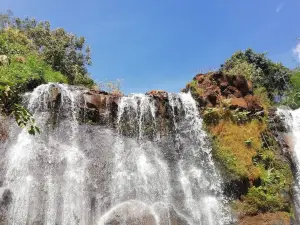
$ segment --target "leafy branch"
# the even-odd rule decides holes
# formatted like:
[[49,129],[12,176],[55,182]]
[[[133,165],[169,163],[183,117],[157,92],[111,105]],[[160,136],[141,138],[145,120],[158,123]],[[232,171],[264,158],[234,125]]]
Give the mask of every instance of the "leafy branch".
[[10,115],[14,116],[15,120],[19,127],[23,128],[27,127],[28,133],[32,135],[34,135],[41,132],[40,131],[40,130],[36,124],[35,120],[32,114],[23,106],[16,103],[18,98],[19,98],[18,94],[7,85],[1,92],[0,97],[0,104],[1,114],[6,116],[10,116]]

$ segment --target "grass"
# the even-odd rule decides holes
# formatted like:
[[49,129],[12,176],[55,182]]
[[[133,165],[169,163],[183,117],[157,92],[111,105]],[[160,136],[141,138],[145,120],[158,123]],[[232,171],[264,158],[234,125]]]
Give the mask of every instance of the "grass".
[[211,124],[207,126],[208,130],[214,136],[213,153],[214,158],[222,165],[224,174],[230,179],[237,180],[249,180],[250,186],[247,193],[234,202],[234,207],[240,212],[247,215],[255,215],[259,213],[272,212],[284,212],[291,213],[292,209],[291,202],[289,194],[292,183],[292,173],[289,164],[277,156],[278,151],[280,151],[279,147],[271,133],[269,133],[265,120],[254,120],[241,124],[236,123],[231,120],[222,119],[218,124]]
[[[260,132],[263,132],[266,127],[266,123],[255,120],[252,121],[243,125],[237,124],[229,120],[222,120],[218,125],[211,127],[210,131],[213,135],[215,137],[213,154],[221,163],[232,175],[235,178],[242,179],[246,177],[250,180],[254,180],[258,178],[261,174],[260,170],[254,164],[252,159],[257,153],[261,146]],[[245,142],[251,138],[251,143],[250,145]]]

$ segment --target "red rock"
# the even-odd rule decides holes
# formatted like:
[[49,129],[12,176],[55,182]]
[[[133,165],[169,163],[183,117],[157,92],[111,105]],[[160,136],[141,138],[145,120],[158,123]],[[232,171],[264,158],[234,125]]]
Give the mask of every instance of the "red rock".
[[159,98],[157,99],[163,100],[168,98],[168,93],[166,91],[160,90],[153,90],[146,93],[146,95],[149,95],[154,97],[155,98]]
[[247,107],[247,103],[245,99],[243,98],[235,98],[231,99],[231,101],[230,108],[235,109],[239,108],[240,109],[245,109],[246,111]]
[[290,219],[288,213],[280,212],[276,212],[278,213],[269,213],[261,214],[254,216],[246,216],[239,221],[238,224],[239,225],[290,225]]
[[89,91],[83,94],[84,98],[86,106],[86,107],[91,108],[98,109],[100,113],[106,111],[107,107],[107,105],[114,103],[118,103],[120,96],[113,95],[106,92],[96,91]]

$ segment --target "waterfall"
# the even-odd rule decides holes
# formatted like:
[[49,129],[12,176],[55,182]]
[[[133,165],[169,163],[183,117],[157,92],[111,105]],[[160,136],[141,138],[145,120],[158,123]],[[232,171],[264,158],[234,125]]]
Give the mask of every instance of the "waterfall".
[[233,222],[226,200],[222,193],[222,179],[213,162],[209,140],[203,128],[196,103],[190,93],[169,94],[161,111],[161,103],[154,97],[142,94],[136,94],[120,98],[115,121],[105,125],[84,123],[79,119],[81,115],[80,108],[84,107],[83,90],[70,86],[59,84],[48,84],[37,87],[28,97],[27,106],[34,116],[42,133],[32,137],[25,131],[12,126],[12,133],[16,133],[5,146],[5,178],[1,190],[11,192],[11,202],[8,208],[6,224],[13,225],[41,224],[52,225],[143,225],[227,225]]
[[[86,224],[86,213],[85,182],[86,176],[85,163],[86,159],[78,147],[76,137],[78,131],[78,127],[75,104],[76,100],[76,92],[71,91],[67,86],[61,85],[50,84],[48,85],[42,85],[35,89],[29,98],[28,109],[32,112],[43,132],[35,137],[30,136],[25,129],[21,131],[16,140],[9,148],[7,155],[7,168],[5,185],[13,192],[13,201],[9,210],[8,224],[14,225],[29,224],[45,224],[49,225],[62,224]],[[50,93],[53,87],[60,90],[60,104],[57,110],[58,118],[51,118],[51,109],[49,105],[51,96]],[[59,123],[56,127],[51,127],[52,123]]]
[[276,114],[283,116],[283,118],[285,122],[289,129],[289,136],[292,138],[289,138],[289,144],[292,157],[293,161],[296,166],[295,183],[293,192],[294,196],[293,199],[297,213],[294,214],[297,215],[295,216],[300,215],[300,139],[299,141],[300,135],[300,109],[295,110],[283,109],[278,109]]

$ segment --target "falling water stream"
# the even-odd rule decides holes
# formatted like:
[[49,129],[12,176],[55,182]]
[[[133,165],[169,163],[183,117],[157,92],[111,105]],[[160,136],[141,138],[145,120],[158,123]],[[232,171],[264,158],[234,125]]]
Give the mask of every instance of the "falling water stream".
[[[162,125],[156,99],[142,94],[136,94],[121,98],[118,104],[117,116],[114,124],[100,125],[79,122],[79,106],[83,104],[82,90],[69,86],[58,84],[39,85],[29,96],[27,104],[42,131],[40,135],[30,137],[24,129],[12,128],[15,135],[6,146],[4,152],[5,179],[1,190],[11,190],[12,201],[8,208],[6,224],[13,225],[122,225],[225,225],[233,223],[222,192],[222,180],[211,157],[211,149],[206,134],[202,128],[202,120],[199,115],[196,103],[189,93],[169,94],[167,112],[169,116],[167,125]],[[54,92],[60,92],[58,99],[52,100]],[[166,126],[171,127],[164,132],[160,131]]]
[[[293,161],[294,161],[294,165],[296,166],[295,183],[293,193],[293,199],[297,213],[295,213],[296,216],[300,215],[300,109],[295,110],[283,109],[278,109],[278,114],[283,116],[283,118],[285,121],[288,128],[290,135],[289,133],[290,138],[288,138],[290,143],[289,143]],[[297,219],[300,221],[300,218]]]

